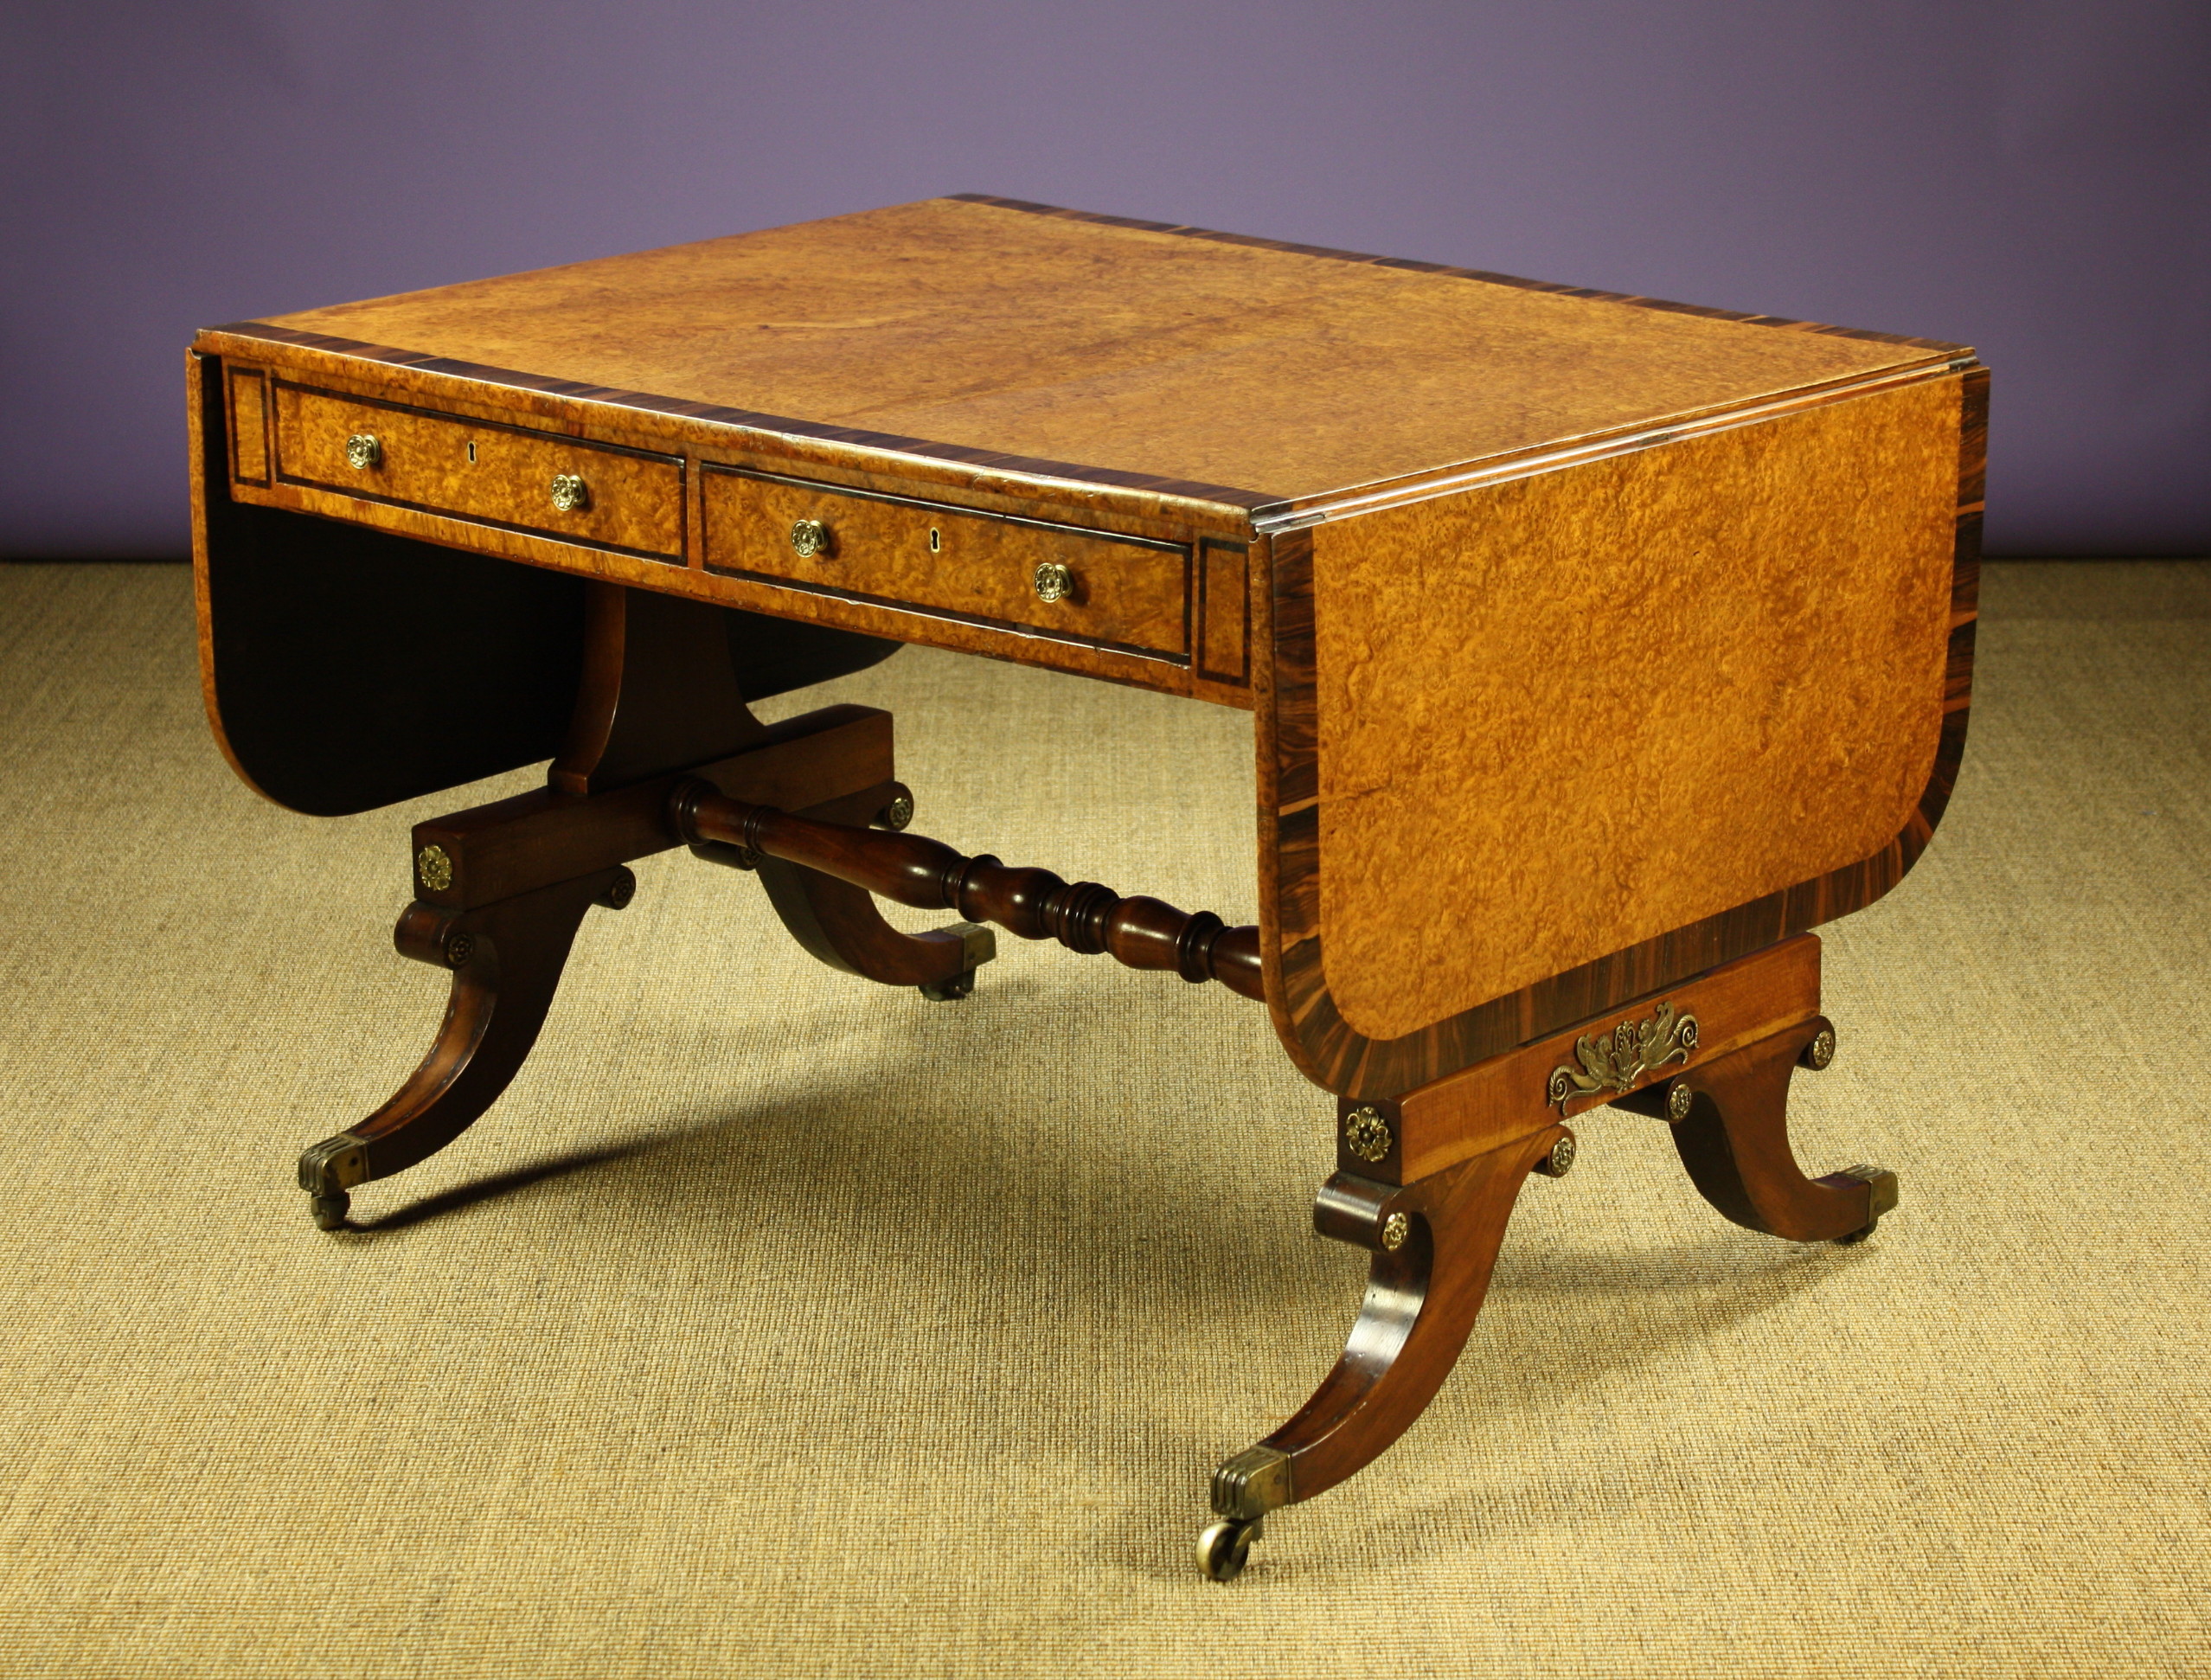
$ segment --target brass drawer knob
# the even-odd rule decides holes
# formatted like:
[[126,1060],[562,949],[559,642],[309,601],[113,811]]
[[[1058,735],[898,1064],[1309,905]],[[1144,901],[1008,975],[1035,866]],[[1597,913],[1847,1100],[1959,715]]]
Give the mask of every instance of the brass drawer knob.
[[380,440],[373,434],[359,433],[349,436],[345,448],[346,458],[350,466],[358,471],[364,471],[376,466],[381,464],[381,452]]
[[588,491],[583,478],[579,474],[556,474],[550,483],[550,497],[553,507],[561,513],[571,513],[586,509],[589,503]]
[[810,559],[828,554],[830,547],[830,531],[824,521],[810,518],[796,521],[791,529],[790,540],[793,551],[800,559]]
[[1071,599],[1074,592],[1074,577],[1070,567],[1060,562],[1044,562],[1035,567],[1033,580],[1035,592],[1040,601],[1048,604]]

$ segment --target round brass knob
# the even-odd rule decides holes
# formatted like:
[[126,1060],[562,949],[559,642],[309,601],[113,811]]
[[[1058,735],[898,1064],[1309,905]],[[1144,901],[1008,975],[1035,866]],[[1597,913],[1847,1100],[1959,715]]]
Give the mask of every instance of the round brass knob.
[[349,436],[345,448],[346,458],[349,465],[356,470],[366,470],[381,464],[381,452],[380,440],[374,434],[360,433]]
[[1071,568],[1063,563],[1047,562],[1039,564],[1035,568],[1033,580],[1035,592],[1040,601],[1049,604],[1072,598],[1074,591],[1074,578]]
[[553,507],[561,513],[570,513],[583,510],[588,506],[588,492],[584,479],[579,475],[564,473],[554,476],[550,484],[550,497]]
[[790,530],[790,541],[794,552],[799,558],[809,559],[827,554],[830,548],[830,531],[824,521],[810,518],[796,521]]

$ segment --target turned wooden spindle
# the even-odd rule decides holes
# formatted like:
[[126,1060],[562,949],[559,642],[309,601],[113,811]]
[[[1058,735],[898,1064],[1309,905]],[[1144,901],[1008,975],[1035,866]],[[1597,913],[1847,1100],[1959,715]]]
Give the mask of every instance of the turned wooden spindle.
[[1241,996],[1264,999],[1257,927],[1228,927],[1211,912],[1189,914],[1150,897],[1123,897],[1097,882],[1069,882],[1042,868],[1012,869],[988,854],[971,858],[937,841],[907,834],[823,823],[721,796],[709,783],[695,779],[679,785],[670,799],[672,824],[688,843],[714,842],[739,846],[821,872],[912,907],[952,909],[971,921],[994,923],[1024,939],[1054,939],[1078,953],[1110,955],[1127,967],[1177,971],[1187,981],[1217,980]]

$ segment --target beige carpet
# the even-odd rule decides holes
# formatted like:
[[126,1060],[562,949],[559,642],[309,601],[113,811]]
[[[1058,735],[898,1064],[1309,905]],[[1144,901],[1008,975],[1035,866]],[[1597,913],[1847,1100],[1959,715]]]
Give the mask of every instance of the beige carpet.
[[[1011,939],[970,1003],[936,1006],[817,967],[774,925],[753,882],[675,854],[644,862],[633,907],[592,914],[537,1056],[491,1115],[433,1163],[357,1196],[360,1233],[318,1235],[291,1179],[297,1151],[381,1102],[428,1043],[444,983],[389,950],[414,809],[323,822],[269,807],[234,779],[208,741],[194,681],[188,578],[172,567],[0,568],[0,1669],[11,1675],[1928,1676],[2211,1673],[2211,566],[1992,567],[1972,741],[1947,826],[1896,895],[1828,933],[1828,996],[1843,1050],[1829,1075],[1799,1080],[1798,1143],[1817,1171],[1868,1158],[1900,1170],[1904,1204],[1863,1247],[1800,1248],[1732,1228],[1695,1197],[1657,1122],[1593,1115],[1575,1174],[1528,1189],[1470,1352],[1422,1425],[1356,1482],[1278,1518],[1242,1581],[1208,1584],[1189,1561],[1210,1466],[1279,1422],[1324,1371],[1356,1306],[1362,1257],[1309,1234],[1310,1197],[1330,1165],[1330,1102],[1289,1069],[1255,1005]],[[1240,715],[956,657],[910,652],[830,692],[896,708],[921,832],[1226,914],[1251,915],[1248,721]]]

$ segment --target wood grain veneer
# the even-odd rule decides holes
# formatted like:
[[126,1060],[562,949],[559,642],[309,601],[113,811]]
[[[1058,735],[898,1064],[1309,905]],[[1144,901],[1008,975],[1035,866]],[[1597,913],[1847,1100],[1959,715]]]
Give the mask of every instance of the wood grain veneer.
[[[360,491],[351,468],[341,490],[283,478],[265,489],[232,477],[226,487],[230,501],[374,527],[398,536],[868,635],[1003,657],[1248,709],[1249,670],[1198,672],[1186,652],[1190,631],[1176,629],[1170,649],[1141,652],[1084,634],[1078,619],[1063,626],[1003,627],[932,606],[797,588],[785,580],[706,571],[697,564],[707,515],[699,483],[708,469],[729,466],[805,478],[824,488],[927,501],[955,511],[1011,517],[1184,551],[1203,538],[1247,547],[1251,529],[1244,510],[1120,485],[1044,484],[1012,474],[912,457],[867,457],[810,437],[764,434],[570,394],[493,383],[493,370],[426,372],[403,362],[371,361],[313,344],[241,340],[225,329],[201,334],[195,354],[234,362],[244,349],[277,357],[291,382],[375,406],[390,404],[453,426],[455,440],[502,426],[586,447],[631,452],[685,463],[684,549],[693,564],[677,571],[668,555],[632,550],[595,537],[586,519],[546,516],[570,529],[529,529],[546,485],[518,478],[503,492],[513,499],[473,515]],[[333,410],[323,428],[324,448],[337,458],[353,417]],[[1220,602],[1216,618],[1242,619],[1243,603]],[[1188,609],[1178,600],[1167,616],[1179,620]]]
[[1250,550],[1247,545],[1208,541],[1202,545],[1199,571],[1200,674],[1206,677],[1241,686],[1248,680],[1250,664]]
[[1315,529],[1313,533],[1321,837],[1320,926],[1328,986],[1348,1027],[1370,1038],[1396,1038],[1595,959],[1862,860],[1894,837],[1927,782],[1939,734],[1955,500],[1959,382],[1951,378]]
[[1168,481],[1256,491],[1286,501],[1417,474],[1462,462],[1939,358],[1942,350],[1905,341],[1772,330],[1744,319],[1655,308],[1484,277],[1109,221],[1036,215],[1002,203],[941,198],[786,228],[273,317],[279,329],[396,346],[442,360],[529,370],[588,387],[668,394],[718,407],[1048,462],[1087,463]]
[[[1955,390],[1955,408],[1934,410],[1949,468],[1947,542],[1941,557],[1917,548],[1888,559],[1897,579],[1921,579],[1931,564],[1941,580],[1930,603],[1922,581],[1894,602],[1870,583],[1879,611],[1851,636],[1893,626],[1884,650],[1900,683],[1911,664],[1913,622],[1932,678],[1919,691],[1916,733],[1935,730],[1921,785],[1890,837],[1860,857],[1638,939],[1593,939],[1608,949],[1513,990],[1387,1036],[1366,1033],[1347,1018],[1331,984],[1324,929],[1323,878],[1335,865],[1328,845],[1348,830],[1323,818],[1317,531],[1285,531],[1268,542],[1269,590],[1259,601],[1272,657],[1259,669],[1259,792],[1264,820],[1260,904],[1270,1010],[1285,1047],[1309,1077],[1344,1096],[1392,1097],[1858,908],[1888,891],[1924,850],[1946,805],[1962,754],[1970,706],[1986,443],[1987,374],[1977,367],[1939,382]],[[1818,596],[1819,568],[1798,559],[1813,533],[1801,532],[1782,548],[1726,548],[1743,568],[1766,572],[1759,611]],[[1362,1002],[1399,1010],[1392,1026],[1425,1010],[1405,1007],[1395,984],[1441,1010],[1468,971],[1458,952],[1444,952],[1440,983],[1414,962],[1402,981],[1380,965],[1357,977],[1376,987]],[[1907,766],[1911,758],[1877,737],[1880,722],[1843,709],[1833,714],[1835,738],[1820,743],[1827,765]],[[1561,659],[1579,647],[1590,683],[1669,657],[1666,635],[1637,636],[1599,656],[1599,642],[1575,642],[1561,631]],[[1517,839],[1511,858],[1484,860],[1484,866],[1513,869],[1521,857],[1547,858],[1573,809],[1567,802]],[[1419,932],[1428,892],[1454,890],[1446,871],[1429,870],[1400,912],[1400,939],[1428,954],[1439,948]],[[1761,657],[1746,636],[1733,646],[1702,692],[1710,695]],[[1619,695],[1609,721],[1634,741],[1645,711],[1636,694]],[[1798,790],[1788,789],[1777,819],[1785,834],[1797,819]],[[1791,472],[1843,471],[1799,451]],[[1576,889],[1568,882],[1537,888],[1555,909]],[[1663,475],[1674,453],[1662,447],[1646,465]],[[1791,670],[1766,696],[1783,701],[1795,678]],[[1489,744],[1496,765],[1522,743]],[[1484,649],[1470,640],[1462,664],[1479,664]],[[1705,704],[1740,709],[1740,697],[1715,696]],[[1711,842],[1724,862],[1731,837],[1719,833]],[[1732,542],[1733,526],[1713,531],[1715,544]],[[1589,763],[1609,762],[1599,738]],[[1936,397],[1909,399],[1898,414]]]
[[[278,478],[286,484],[553,536],[556,541],[681,564],[684,559],[684,462],[682,458],[331,392],[279,380],[274,402]],[[566,511],[553,505],[549,489],[556,474],[580,477],[587,487],[587,504]],[[381,458],[365,468],[350,465],[346,452],[349,438],[364,433],[378,439]]]
[[945,200],[210,330],[198,347],[334,393],[683,459],[686,577],[667,576],[665,533],[631,542],[502,512],[398,497],[373,505],[316,484],[235,485],[242,500],[373,523],[409,537],[883,637],[981,652],[1238,706],[1251,704],[1250,620],[1227,610],[1228,558],[1190,580],[1197,612],[1181,638],[1027,635],[924,602],[813,593],[698,566],[706,468],[734,466],[1175,544],[1246,547],[1269,521],[1321,518],[1393,495],[1420,496],[1468,471],[1514,467],[1559,446],[1629,451],[1669,427],[1721,422],[1749,404],[1809,401],[1868,380],[1926,374],[1956,358],[1956,347],[1618,297],[1489,274],[974,198]]
[[[937,609],[981,623],[1186,664],[1189,643],[1189,547],[882,496],[784,476],[708,467],[702,485],[702,550],[708,569],[837,596]],[[1049,603],[1038,597],[1034,575],[1039,564],[1064,564],[1073,576],[1073,594]],[[828,548],[805,556],[796,552],[790,534],[799,521],[817,521],[827,533]]]
[[228,432],[231,446],[231,474],[240,484],[266,486],[270,481],[267,374],[263,369],[234,365],[228,369]]
[[[243,441],[210,521],[317,514],[389,535],[411,556],[432,544],[870,636],[956,648],[1257,710],[1262,922],[1270,1013],[1298,1067],[1340,1094],[1392,1095],[1868,903],[1902,875],[1938,820],[1961,751],[1970,680],[1985,377],[1962,347],[970,196],[212,329],[195,345],[237,371],[215,424],[244,433],[258,376],[274,411],[294,387],[420,414],[426,436],[503,426],[547,451],[498,496],[473,502],[452,484],[372,500],[326,471],[288,482],[281,436],[265,485]],[[679,492],[649,495],[649,533],[531,524],[516,510],[549,461],[596,451],[681,475]],[[1052,613],[1016,587],[1051,543],[1144,556]],[[1003,538],[1003,574],[949,575],[912,562],[913,503],[926,523]],[[806,569],[774,553],[794,510],[789,480],[869,539]]]

